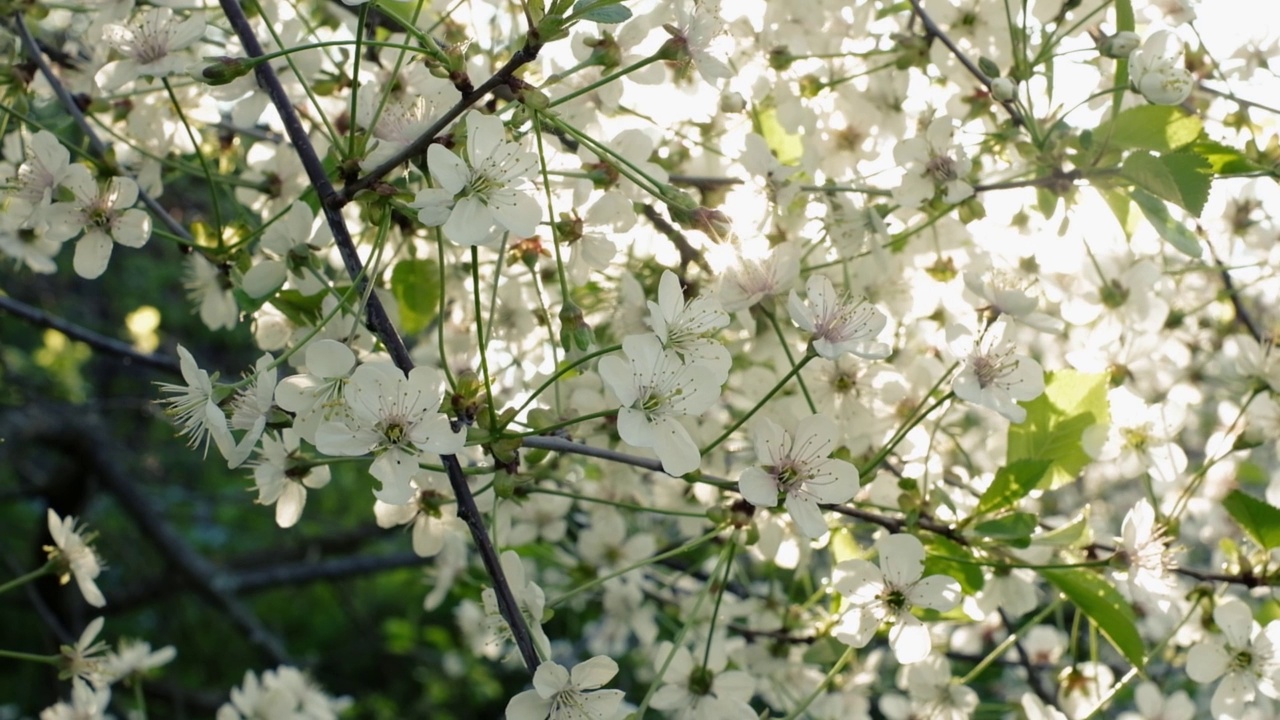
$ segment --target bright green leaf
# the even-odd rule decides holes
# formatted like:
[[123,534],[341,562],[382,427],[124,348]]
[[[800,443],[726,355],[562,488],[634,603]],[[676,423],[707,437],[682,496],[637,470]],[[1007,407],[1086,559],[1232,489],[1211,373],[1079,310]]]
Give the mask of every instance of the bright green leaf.
[[1200,215],[1208,198],[1212,180],[1212,166],[1207,160],[1194,153],[1181,151],[1161,156],[1159,160],[1168,170],[1179,191],[1180,200],[1179,204],[1197,217]]
[[804,149],[802,138],[798,135],[788,132],[779,122],[776,109],[769,108],[756,113],[759,134],[765,139],[767,145],[782,165],[796,164],[802,158]]
[[971,551],[949,539],[941,536],[935,536],[928,541],[924,575],[940,574],[949,576],[957,580],[966,594],[974,594],[984,587],[984,578],[982,567],[974,563],[973,555]]
[[1181,203],[1182,199],[1178,185],[1169,169],[1154,155],[1142,152],[1133,152],[1125,159],[1121,168],[1122,175],[1142,189],[1156,196],[1175,203]]
[[1201,140],[1191,145],[1186,149],[1205,159],[1209,163],[1212,173],[1216,175],[1230,175],[1256,172],[1262,168],[1238,150],[1212,140]]
[[1072,480],[1091,460],[1081,444],[1083,434],[1089,427],[1109,422],[1109,408],[1106,395],[1108,375],[1082,373],[1072,370],[1062,370],[1047,375],[1045,394],[1021,405],[1028,411],[1025,422],[1009,426],[1008,437],[1007,464],[1011,466],[1021,460],[1046,461],[1049,465],[1040,482],[1040,487],[1056,487]]
[[1123,149],[1139,149],[1160,152],[1167,152],[1180,148],[1196,140],[1203,131],[1203,124],[1197,116],[1189,114],[1175,106],[1142,105],[1122,112],[1112,121],[1104,124],[1095,131],[1095,138],[1108,142],[1111,147]]
[[993,480],[981,497],[972,516],[978,516],[1011,508],[1020,500],[1037,487],[1050,465],[1050,461],[1045,459],[1024,459],[1012,463],[998,470]]
[[1257,499],[1239,490],[1233,490],[1222,502],[1224,507],[1246,533],[1260,546],[1267,551],[1280,547],[1280,509],[1265,502]]
[[1146,218],[1163,238],[1184,254],[1194,258],[1200,257],[1203,251],[1198,238],[1182,223],[1171,217],[1163,201],[1139,188],[1131,190],[1130,196]]
[[1116,190],[1099,188],[1100,192],[1115,216],[1126,236],[1130,237],[1136,228],[1133,214],[1131,213],[1132,203],[1129,197],[1125,194]]
[[577,18],[603,24],[614,24],[623,22],[632,17],[632,11],[618,0],[580,0],[573,7],[573,16]]
[[1059,590],[1102,631],[1103,635],[1137,668],[1143,668],[1145,663],[1145,648],[1137,629],[1135,613],[1114,586],[1098,574],[1082,568],[1064,568],[1052,569],[1044,568],[1037,571]]
[[979,523],[973,528],[973,532],[981,537],[993,540],[998,540],[1018,548],[1024,548],[1030,546],[1030,537],[1037,525],[1037,519],[1035,515],[1027,512],[1015,512],[996,519]]
[[419,260],[403,260],[396,264],[392,272],[391,287],[398,304],[403,332],[407,335],[412,335],[424,329],[432,319],[438,315],[440,298],[439,279],[439,267],[435,260],[423,259]]

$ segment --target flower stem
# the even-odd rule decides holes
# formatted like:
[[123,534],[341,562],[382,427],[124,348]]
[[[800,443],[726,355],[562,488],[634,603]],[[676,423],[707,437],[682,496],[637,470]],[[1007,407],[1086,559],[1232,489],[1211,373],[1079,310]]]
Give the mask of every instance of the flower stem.
[[606,85],[633,72],[649,65],[661,59],[660,53],[642,59],[628,66],[553,101],[549,104],[548,108],[552,109],[560,105]]
[[576,595],[599,586],[607,581],[648,565],[654,564],[675,556],[682,554],[715,538],[721,531],[721,527],[717,527],[703,535],[675,548],[648,558],[643,559],[625,567],[614,571],[606,575],[600,576],[561,595],[547,603],[547,608],[552,608],[561,604],[570,598]]
[[26,661],[50,665],[56,665],[61,656],[57,655],[47,656],[0,649],[0,658],[6,658],[16,660]]
[[853,658],[855,651],[854,647],[848,647],[826,675],[821,683],[794,708],[789,714],[785,716],[784,720],[795,720],[801,716],[828,686],[839,673]]
[[700,450],[700,454],[704,456],[719,445],[763,407],[767,402],[789,382],[792,377],[797,376],[800,370],[817,355],[807,353],[798,363],[793,366],[787,374],[746,413],[736,421],[719,436],[705,447]]
[[489,370],[487,360],[487,350],[482,315],[482,311],[480,295],[479,268],[478,248],[474,246],[471,249],[471,264],[473,287],[473,297],[477,338],[482,375],[484,381],[487,401],[486,405],[489,418],[489,428],[491,433],[499,432],[496,412],[494,408],[494,401]]
[[41,567],[26,574],[0,585],[0,594],[21,586],[45,575],[54,573],[54,564],[51,560]]

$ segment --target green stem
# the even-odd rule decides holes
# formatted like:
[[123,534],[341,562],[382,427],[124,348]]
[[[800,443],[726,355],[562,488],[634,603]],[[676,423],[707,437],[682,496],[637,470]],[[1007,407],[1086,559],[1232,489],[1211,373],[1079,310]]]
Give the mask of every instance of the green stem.
[[728,585],[729,575],[733,567],[733,560],[737,552],[736,532],[729,538],[729,558],[725,568],[724,574],[717,590],[715,602],[706,632],[708,636],[705,645],[701,668],[706,669],[708,665],[714,638],[714,629],[725,591]]
[[57,665],[61,657],[60,655],[47,656],[0,649],[0,658],[5,658],[33,662],[50,665]]
[[789,714],[785,716],[784,720],[797,720],[825,690],[839,673],[853,658],[855,651],[854,647],[848,647],[826,675],[821,683],[794,708]]
[[167,79],[161,79],[175,112],[187,133],[192,143],[206,182],[210,190],[209,197],[214,218],[215,230],[218,246],[222,246],[224,239],[223,228],[224,224],[218,194],[215,189],[214,175],[211,170],[201,148],[201,141],[188,121],[172,87]]
[[30,582],[40,577],[54,573],[54,564],[51,560],[41,567],[26,574],[0,585],[0,594]]
[[662,54],[658,53],[642,59],[628,66],[553,101],[547,107],[551,109],[591,92],[633,72],[649,65],[661,59]]
[[[1116,90],[1112,100],[1111,115],[1112,121],[1120,113],[1124,95],[1129,85],[1129,65],[1128,58],[1117,58],[1116,62],[1115,83]],[[1115,9],[1117,28],[1118,32],[1131,32],[1135,30],[1135,18],[1131,0],[1115,0]]]
[[480,362],[486,393],[490,432],[495,433],[499,432],[496,412],[494,408],[494,401],[487,359],[487,351],[483,326],[480,292],[478,248],[473,245],[470,250],[473,287],[473,299],[477,337],[479,345]]
[[[885,446],[863,467],[859,469],[860,477],[867,477],[869,473],[876,469],[902,440],[908,432],[922,421],[926,417],[940,406],[954,398],[954,393],[949,391],[926,409],[920,413],[923,402],[904,423]],[[950,373],[948,370],[930,391],[930,395]]]
[[704,456],[720,444],[739,428],[757,412],[778,392],[811,360],[818,355],[809,353],[790,369],[786,375],[778,381],[772,389],[767,393],[745,414],[737,420],[712,442],[700,450],[700,454]]
[[[966,686],[996,660],[1004,655],[1007,650],[1017,642],[1019,635],[1018,631],[1013,631],[999,644],[970,670],[964,677],[959,680],[958,684]],[[1048,605],[1028,621],[1022,624],[1019,629],[1033,627],[1055,610],[1062,603],[1062,599],[1058,599]]]
[[707,533],[675,548],[651,557],[643,559],[625,567],[614,571],[606,575],[600,576],[559,596],[548,603],[546,607],[551,608],[561,604],[570,598],[581,593],[599,586],[612,579],[644,567],[684,553],[713,539],[721,533],[721,528],[717,527]]
[[[786,338],[776,317],[771,311],[766,310],[765,313],[769,320],[777,338],[789,362],[794,365],[795,361]],[[817,409],[804,381],[802,376],[797,376],[797,381],[811,413],[817,414]],[[812,345],[808,353],[812,354]]]
[[517,416],[526,408],[543,392],[560,378],[595,358],[621,350],[622,345],[612,345],[605,348],[593,351],[565,366],[560,368],[534,391],[517,410]]

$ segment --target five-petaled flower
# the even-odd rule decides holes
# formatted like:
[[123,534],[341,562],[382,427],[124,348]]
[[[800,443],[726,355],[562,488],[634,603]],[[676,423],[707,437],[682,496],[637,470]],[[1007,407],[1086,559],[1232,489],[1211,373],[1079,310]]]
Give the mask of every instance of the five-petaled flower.
[[958,398],[996,411],[1014,423],[1022,423],[1026,418],[1026,410],[1015,401],[1034,399],[1042,394],[1045,386],[1043,369],[1033,358],[1015,354],[1011,334],[1011,326],[1002,318],[993,323],[980,338],[975,339],[971,330],[961,325],[953,325],[946,330],[952,354],[965,360],[965,366],[953,381],[953,391]]
[[889,642],[898,661],[904,665],[921,661],[931,653],[932,643],[928,628],[910,612],[917,606],[942,611],[950,610],[959,603],[961,595],[959,582],[945,575],[922,577],[925,551],[922,542],[910,534],[893,534],[881,538],[877,543],[880,567],[863,560],[846,560],[835,567],[834,586],[847,600],[849,609],[834,632],[837,639],[853,647],[865,647],[882,623],[890,622]]
[[411,205],[419,210],[418,219],[427,226],[441,226],[446,239],[463,246],[476,246],[485,244],[495,237],[495,225],[521,237],[533,236],[541,215],[541,208],[532,196],[516,187],[527,181],[527,177],[537,165],[537,156],[506,140],[502,121],[496,117],[473,111],[467,116],[467,154],[470,165],[442,145],[432,144],[427,150],[428,169],[438,186],[419,191]]
[[887,317],[866,300],[852,300],[838,294],[828,277],[816,274],[806,281],[807,303],[803,302],[795,292],[791,291],[788,304],[793,322],[811,335],[812,348],[819,356],[833,360],[848,352],[866,359],[882,359],[890,354],[889,346],[874,340],[887,324]]
[[57,241],[65,241],[83,233],[76,246],[73,265],[77,274],[86,279],[94,279],[102,275],[108,265],[114,242],[132,248],[140,248],[148,241],[151,231],[151,218],[145,211],[132,207],[138,198],[139,191],[135,180],[120,176],[111,178],[103,188],[86,173],[71,173],[62,185],[72,193],[74,200],[53,203],[44,215],[49,225],[48,236]]
[[615,661],[605,656],[596,656],[574,666],[571,672],[555,662],[547,661],[539,665],[533,676],[534,689],[521,692],[512,698],[506,708],[506,720],[607,720],[612,718],[625,694],[620,690],[599,689],[617,673],[618,667]]
[[719,396],[720,384],[711,368],[700,362],[684,364],[674,350],[664,349],[657,336],[647,334],[626,336],[622,344],[627,360],[614,356],[604,357],[598,365],[598,372],[620,401],[617,425],[619,436],[632,446],[654,448],[667,474],[680,476],[698,469],[701,458],[698,446],[677,417],[683,415],[699,415],[710,407]]
[[106,603],[104,596],[96,584],[96,579],[103,568],[97,552],[89,544],[92,538],[76,527],[76,520],[73,516],[61,517],[51,508],[47,512],[47,526],[55,545],[44,548],[55,567],[62,583],[67,584],[73,576],[86,601],[96,607],[103,607]]
[[400,369],[387,362],[370,362],[357,368],[344,388],[344,395],[350,414],[339,421],[327,421],[318,428],[315,445],[320,452],[331,455],[358,456],[372,452],[375,456],[369,472],[383,484],[374,496],[390,504],[404,504],[413,496],[411,482],[423,453],[454,454],[461,450],[465,441],[465,434],[452,428],[449,418],[438,411],[441,400],[442,376],[436,369],[423,366],[415,368],[406,377]]
[[1214,608],[1213,618],[1222,634],[1192,647],[1188,653],[1186,664],[1187,675],[1197,683],[1207,684],[1222,678],[1212,697],[1210,708],[1213,719],[1220,720],[1240,718],[1246,705],[1252,702],[1259,691],[1272,699],[1280,699],[1280,621],[1272,621],[1264,628],[1256,623],[1248,606],[1239,600],[1227,599]]
[[763,467],[751,467],[744,471],[739,480],[740,491],[746,500],[759,507],[775,507],[781,494],[787,509],[804,535],[813,538],[819,538],[828,530],[818,504],[843,503],[852,498],[859,488],[859,473],[853,465],[845,461],[828,457],[835,446],[838,429],[830,418],[822,414],[816,414],[798,421],[794,438],[775,423],[767,419],[761,419],[755,429],[755,447],[757,456]]

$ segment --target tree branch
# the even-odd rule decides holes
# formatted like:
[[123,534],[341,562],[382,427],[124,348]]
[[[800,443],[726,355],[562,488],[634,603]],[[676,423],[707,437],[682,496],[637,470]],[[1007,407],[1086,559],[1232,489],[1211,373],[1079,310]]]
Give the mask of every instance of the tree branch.
[[[351,198],[339,196],[331,182],[300,119],[270,63],[260,63],[255,68],[255,74],[281,117],[287,133],[313,186],[322,200],[322,210],[341,254],[346,271],[368,300],[366,313],[370,326],[388,351],[395,365],[407,375],[415,366],[376,293],[363,293],[368,285],[355,245],[342,217],[340,208]],[[484,566],[494,585],[500,611],[512,631],[512,635],[528,671],[531,675],[541,663],[526,624],[513,595],[459,462],[455,455],[441,455],[441,459],[458,502],[458,515],[467,525],[477,546]],[[248,56],[254,59],[265,54],[237,0],[218,0],[233,30],[241,41]],[[507,74],[504,79],[496,75],[476,90],[476,99],[506,81],[516,68],[534,59],[540,46],[527,43],[503,69]],[[392,159],[366,176],[369,184],[426,146],[434,136],[428,133],[404,152],[402,157]],[[454,117],[468,106],[458,103]],[[437,123],[442,129],[447,122],[443,118]],[[352,195],[360,188],[349,186]]]
[[127,343],[98,333],[28,305],[8,296],[0,295],[0,309],[35,325],[53,329],[73,339],[84,343],[97,350],[120,356],[125,359],[126,363],[133,362],[173,374],[179,374],[181,370],[178,361],[171,356],[139,352]]

